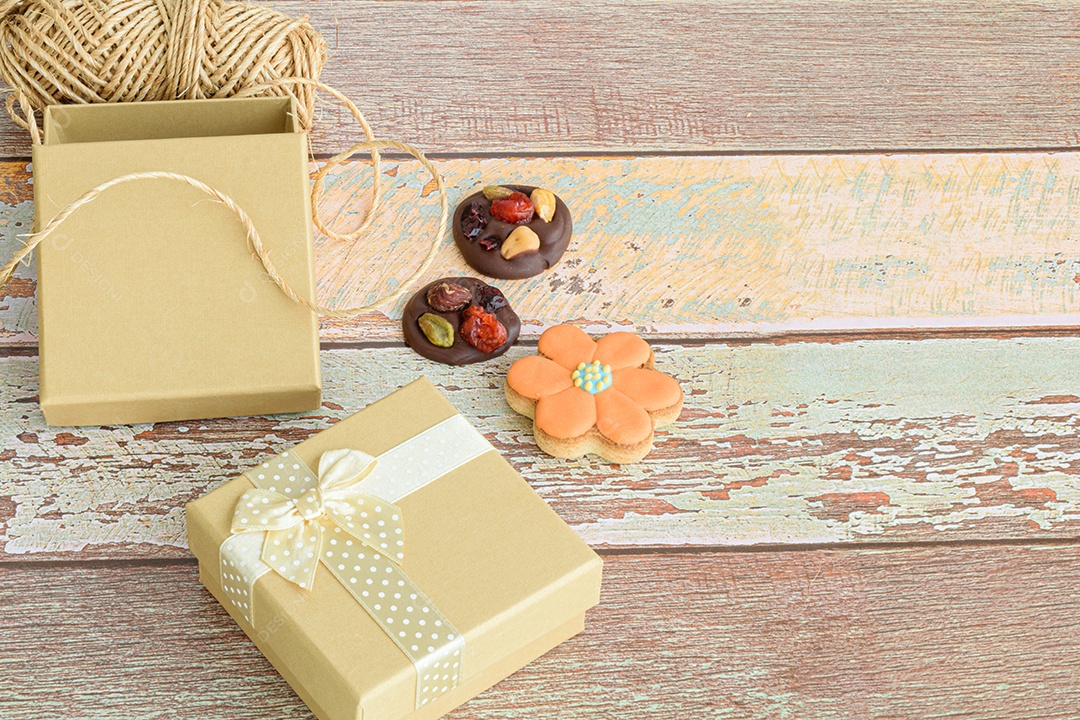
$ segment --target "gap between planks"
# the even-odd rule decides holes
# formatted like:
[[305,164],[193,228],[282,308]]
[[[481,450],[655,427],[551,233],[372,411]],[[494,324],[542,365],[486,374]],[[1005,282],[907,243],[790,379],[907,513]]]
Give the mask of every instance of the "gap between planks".
[[[693,337],[644,335],[652,345],[682,346],[687,348],[714,345],[734,347],[744,347],[752,345],[771,345],[776,346],[794,343],[808,343],[836,345],[858,341],[909,341],[963,339],[984,339],[1007,340],[1023,338],[1074,338],[1080,335],[1080,326],[1055,326],[1049,327],[985,328],[953,328],[896,330],[888,329],[842,332],[796,331],[748,336],[727,336],[720,334],[703,337]],[[407,344],[402,340],[347,341],[331,339],[320,341],[320,351],[370,350],[375,349],[407,349]],[[38,357],[39,349],[36,344],[9,344],[0,339],[0,357]],[[538,335],[521,336],[514,346],[526,348],[537,348]]]
[[[706,545],[611,547],[601,545],[591,548],[602,557],[641,556],[658,556],[733,555],[820,552],[890,552],[894,551],[966,548],[974,549],[979,548],[1080,548],[1080,535],[1071,537],[1051,538],[1013,538],[891,542],[887,544],[867,542],[793,544],[764,544],[740,546]],[[0,553],[0,564],[28,569],[71,568],[161,568],[179,566],[197,566],[198,561],[195,557],[97,558],[83,559],[77,554],[49,559],[37,559],[38,555],[16,555]]]
[[[774,150],[750,148],[737,150],[649,150],[574,151],[570,149],[542,152],[530,152],[526,150],[518,152],[429,152],[424,154],[429,160],[536,160],[575,157],[586,159],[650,158],[735,157],[805,156],[809,157],[838,155],[855,156],[918,154],[923,155],[1057,153],[1080,152],[1080,146],[1064,145],[1060,146],[1039,146],[951,148],[915,148],[910,146],[892,147],[846,148],[842,147],[801,150]],[[380,151],[380,157],[384,160],[394,162],[412,162],[412,156],[396,152]],[[30,156],[0,156],[0,163],[30,164],[32,160]],[[310,161],[321,163],[335,157],[337,153],[320,153],[308,154]]]

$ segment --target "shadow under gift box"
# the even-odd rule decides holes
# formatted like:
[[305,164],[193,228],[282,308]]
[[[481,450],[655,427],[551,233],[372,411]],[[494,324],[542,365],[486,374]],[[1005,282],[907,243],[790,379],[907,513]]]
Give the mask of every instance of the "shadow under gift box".
[[[200,579],[320,720],[434,720],[499,681],[582,629],[585,611],[599,601],[602,560],[573,532],[498,453],[492,449],[398,500],[404,526],[404,557],[400,567],[464,637],[463,682],[428,705],[415,709],[417,672],[406,655],[329,570],[320,563],[310,592],[270,571],[255,581],[253,596],[254,627],[234,607],[222,589],[219,548],[230,535],[234,509],[242,494],[255,486],[245,476],[233,480],[186,506],[189,546],[199,560]],[[309,467],[316,468],[322,452],[340,448],[358,449],[376,456],[456,415],[456,409],[423,377],[292,448]]]
[[[321,395],[317,317],[291,301],[272,282],[246,240],[245,228],[230,210],[195,188],[171,179],[134,180],[106,190],[63,222],[37,249],[41,406],[49,425],[118,424],[302,411],[320,406]],[[292,97],[231,99],[52,106],[45,110],[43,143],[33,148],[35,228],[40,230],[64,207],[98,184],[132,172],[166,171],[196,178],[228,195],[249,214],[281,275],[301,296],[314,297],[307,135],[300,129]]]

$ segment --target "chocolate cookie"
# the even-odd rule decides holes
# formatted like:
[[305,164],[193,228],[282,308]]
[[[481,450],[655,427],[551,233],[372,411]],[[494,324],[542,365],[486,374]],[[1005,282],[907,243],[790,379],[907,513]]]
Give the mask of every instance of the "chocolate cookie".
[[[433,361],[459,366],[484,361],[501,355],[515,343],[520,331],[520,319],[509,306],[501,291],[478,279],[466,277],[440,278],[422,288],[407,302],[403,312],[402,324],[405,341],[417,353]],[[462,336],[462,327],[466,321],[466,316],[477,315],[479,319],[472,322],[472,328],[481,325],[479,345],[484,346],[483,340],[491,341],[492,336],[484,333],[493,325],[484,325],[485,320],[490,322],[489,313],[505,328],[506,339],[490,352],[484,352],[471,344]],[[429,293],[435,286],[446,283],[440,293],[429,298]],[[440,342],[453,340],[447,348],[434,343],[427,333]],[[421,318],[429,314],[436,317],[425,320],[428,332],[421,326]],[[436,318],[440,318],[448,324],[453,334],[444,333],[446,327]],[[466,312],[472,305],[477,309]],[[429,300],[435,300],[434,307]]]
[[[465,260],[473,269],[487,276],[505,279],[520,279],[534,276],[555,265],[561,258],[570,242],[572,231],[572,220],[568,209],[561,199],[553,195],[554,212],[546,222],[538,207],[529,221],[515,224],[492,215],[492,202],[482,191],[466,197],[455,211],[453,225],[454,239]],[[531,230],[539,240],[539,247],[506,259],[502,246],[513,231],[522,227]],[[536,188],[522,185],[504,185],[509,190],[530,196]]]

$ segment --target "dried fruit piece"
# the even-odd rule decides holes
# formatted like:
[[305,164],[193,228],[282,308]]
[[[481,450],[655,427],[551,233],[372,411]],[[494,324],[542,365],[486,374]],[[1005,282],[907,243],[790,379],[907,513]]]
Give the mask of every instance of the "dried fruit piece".
[[462,215],[461,222],[462,233],[469,239],[475,239],[483,230],[487,226],[489,219],[487,214],[482,205],[478,202],[472,202]]
[[502,243],[502,239],[496,236],[489,236],[481,239],[478,244],[481,248],[486,251],[498,250]]
[[556,199],[554,194],[545,189],[539,188],[535,188],[530,195],[530,199],[535,209],[537,215],[545,222],[551,222],[556,209]]
[[487,311],[478,305],[469,305],[463,312],[463,322],[461,326],[461,335],[466,342],[481,352],[486,353],[492,353],[505,343],[508,336],[506,328],[496,317],[493,313]]
[[510,305],[501,291],[496,287],[489,285],[485,285],[478,288],[477,293],[476,303],[486,311],[492,314]]
[[541,245],[539,237],[534,231],[524,225],[515,229],[503,242],[500,249],[500,253],[504,259],[509,260],[522,254],[538,251]]
[[463,307],[471,301],[471,294],[469,290],[459,285],[444,281],[435,284],[428,291],[426,297],[428,303],[431,308],[440,312],[448,312],[457,310]]
[[507,223],[521,224],[530,222],[533,218],[535,210],[531,200],[523,193],[514,191],[507,198],[494,200],[491,204],[491,215]]
[[441,347],[451,347],[454,342],[454,331],[452,325],[445,319],[433,313],[425,313],[419,317],[417,322],[425,336],[432,344]]
[[489,200],[504,199],[510,197],[513,192],[511,189],[501,186],[493,185],[483,187],[483,195]]

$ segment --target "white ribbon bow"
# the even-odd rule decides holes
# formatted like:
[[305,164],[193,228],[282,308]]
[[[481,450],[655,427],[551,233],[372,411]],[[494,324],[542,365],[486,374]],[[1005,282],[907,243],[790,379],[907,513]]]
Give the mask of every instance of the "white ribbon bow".
[[403,558],[403,531],[400,509],[394,504],[359,490],[357,486],[375,467],[376,459],[363,452],[347,448],[324,452],[319,460],[318,479],[313,483],[302,462],[281,468],[272,487],[247,490],[237,502],[232,523],[232,533],[266,532],[261,555],[262,561],[284,578],[304,589],[312,588],[327,531],[343,532],[399,564]]
[[316,475],[292,449],[244,472],[254,487],[238,499],[229,536],[220,547],[221,590],[233,609],[255,628],[255,582],[271,570],[303,589],[311,590],[320,561],[411,661],[416,671],[416,708],[423,707],[461,683],[465,644],[462,635],[403,570],[403,516],[395,502],[494,449],[462,416],[456,414],[375,457],[359,451],[344,449],[323,452]]

